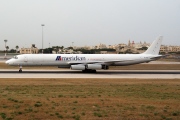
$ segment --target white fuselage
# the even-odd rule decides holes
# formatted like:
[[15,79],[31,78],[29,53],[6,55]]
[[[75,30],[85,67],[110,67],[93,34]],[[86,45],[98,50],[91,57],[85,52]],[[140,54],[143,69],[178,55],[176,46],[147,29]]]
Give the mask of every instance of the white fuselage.
[[6,63],[7,63],[10,65],[29,66],[38,66],[36,65],[43,66],[58,66],[69,67],[70,65],[79,64],[104,64],[110,66],[112,65],[113,66],[130,65],[135,64],[147,62],[154,60],[153,58],[161,55],[157,55],[139,54],[25,54],[21,55],[17,55],[16,58],[13,58],[7,61]]

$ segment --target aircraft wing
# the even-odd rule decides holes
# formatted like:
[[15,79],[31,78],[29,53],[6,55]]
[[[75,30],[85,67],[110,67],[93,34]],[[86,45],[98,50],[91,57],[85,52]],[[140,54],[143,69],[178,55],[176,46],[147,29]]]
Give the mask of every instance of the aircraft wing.
[[[127,60],[116,60],[102,61],[104,60],[100,61],[93,61],[95,60],[91,61],[72,61],[66,62],[70,65],[83,64],[99,64],[97,63],[104,65],[112,65],[117,62],[126,62],[137,61],[135,59],[131,60],[131,59]],[[159,59],[163,57],[165,57],[165,55],[158,55],[160,56],[155,56],[150,58],[150,59],[155,60]]]
[[123,62],[127,61],[125,62],[130,61],[134,61],[132,60],[113,60],[109,61],[71,61],[67,63],[71,65],[82,64],[98,64],[96,63],[105,64],[114,64],[116,62]]

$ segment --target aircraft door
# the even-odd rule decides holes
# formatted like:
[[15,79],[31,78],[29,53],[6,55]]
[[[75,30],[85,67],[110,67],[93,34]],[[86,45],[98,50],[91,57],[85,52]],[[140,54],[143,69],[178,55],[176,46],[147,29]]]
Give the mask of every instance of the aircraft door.
[[24,62],[28,62],[28,57],[26,56],[24,56]]

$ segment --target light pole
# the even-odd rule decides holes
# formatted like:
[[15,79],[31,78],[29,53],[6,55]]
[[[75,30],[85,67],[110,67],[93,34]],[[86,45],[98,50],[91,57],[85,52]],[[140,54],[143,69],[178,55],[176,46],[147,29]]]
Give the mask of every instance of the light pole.
[[5,39],[4,41],[5,43],[5,54],[4,59],[6,59],[6,50],[7,52],[6,44],[8,40]]
[[43,24],[41,24],[42,28],[42,55],[43,53],[43,26],[46,26]]
[[74,43],[75,42],[72,42],[72,48]]

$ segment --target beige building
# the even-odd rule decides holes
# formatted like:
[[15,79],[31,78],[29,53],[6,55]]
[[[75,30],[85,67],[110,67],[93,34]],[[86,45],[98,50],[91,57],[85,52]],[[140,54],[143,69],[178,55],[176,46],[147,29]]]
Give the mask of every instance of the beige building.
[[180,46],[171,46],[161,45],[160,52],[180,52]]
[[169,52],[179,52],[180,50],[180,46],[169,46],[168,49]]
[[75,46],[72,48],[76,50],[79,49],[84,49],[88,50],[93,49],[89,46],[79,47]]
[[168,46],[165,45],[161,45],[160,50],[160,52],[168,52]]
[[38,48],[35,47],[35,44],[32,44],[31,48],[21,48],[20,50],[20,54],[38,54]]
[[136,49],[139,49],[143,47],[149,47],[151,45],[149,43],[143,42],[145,43],[139,42],[141,43],[135,43],[134,46]]
[[105,44],[101,44],[101,42],[98,46],[97,44],[97,49],[103,49],[107,48]]

